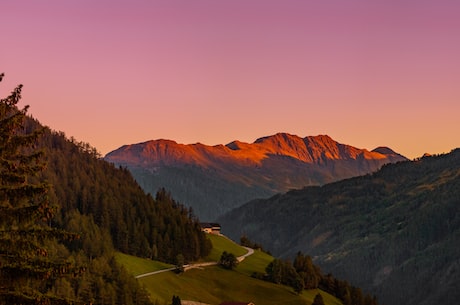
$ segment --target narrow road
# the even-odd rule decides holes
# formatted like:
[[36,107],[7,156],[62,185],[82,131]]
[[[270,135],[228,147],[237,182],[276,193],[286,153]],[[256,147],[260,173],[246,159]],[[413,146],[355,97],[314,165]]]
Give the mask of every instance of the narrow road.
[[237,257],[238,262],[241,262],[242,261],[249,256],[253,254],[254,254],[254,249],[247,247],[242,247],[244,248],[248,251],[247,253],[241,256]]
[[136,279],[149,276],[164,272],[172,271],[176,269],[176,267],[171,268],[165,269],[164,269],[152,272],[146,273],[139,275],[135,276]]
[[[203,262],[205,263],[200,263],[188,264],[183,266],[185,271],[195,268],[199,268],[217,265],[219,263],[217,262]],[[136,279],[145,277],[165,272],[173,271],[177,268],[176,267],[172,267],[172,268],[165,269],[146,273],[135,276]],[[246,247],[242,247],[244,248],[248,251],[247,253],[241,256],[237,257],[238,262],[241,262],[246,258],[254,253],[254,249]]]

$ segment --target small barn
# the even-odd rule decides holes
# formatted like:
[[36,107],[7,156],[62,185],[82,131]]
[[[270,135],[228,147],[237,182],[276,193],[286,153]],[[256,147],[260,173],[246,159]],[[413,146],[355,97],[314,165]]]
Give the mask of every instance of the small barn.
[[222,234],[221,233],[221,228],[220,224],[214,223],[201,223],[202,232],[203,231],[206,233],[218,235]]

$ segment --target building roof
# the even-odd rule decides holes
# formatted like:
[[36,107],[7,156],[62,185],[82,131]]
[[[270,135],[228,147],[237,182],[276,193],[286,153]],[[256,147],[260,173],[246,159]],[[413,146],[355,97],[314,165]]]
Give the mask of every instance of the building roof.
[[200,223],[201,227],[204,228],[221,228],[220,224],[216,223]]

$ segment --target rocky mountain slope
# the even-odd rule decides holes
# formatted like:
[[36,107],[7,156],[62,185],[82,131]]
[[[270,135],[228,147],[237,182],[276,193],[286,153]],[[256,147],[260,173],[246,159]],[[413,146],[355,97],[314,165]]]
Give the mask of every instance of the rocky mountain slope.
[[318,185],[375,171],[386,163],[401,161],[407,159],[388,148],[381,147],[371,151],[341,144],[324,135],[301,138],[297,136],[284,133],[280,133],[272,136],[261,138],[250,144],[238,141],[232,142],[226,145],[209,146],[201,144],[184,145],[168,140],[158,140],[124,146],[106,155],[105,160],[128,168],[143,188],[153,194],[162,186],[171,191],[180,202],[192,207],[200,219],[209,221],[230,210],[252,199],[268,197],[276,193],[311,185]]
[[276,255],[292,258],[298,250],[312,255],[324,271],[349,280],[354,284],[377,295],[381,303],[400,305],[457,304],[460,297],[458,286],[460,279],[460,183],[460,148],[447,155],[424,157],[419,160],[387,165],[374,174],[357,177],[321,186],[310,187],[274,196],[267,200],[256,200],[230,212],[219,220],[225,234],[237,238],[243,234],[265,246]]

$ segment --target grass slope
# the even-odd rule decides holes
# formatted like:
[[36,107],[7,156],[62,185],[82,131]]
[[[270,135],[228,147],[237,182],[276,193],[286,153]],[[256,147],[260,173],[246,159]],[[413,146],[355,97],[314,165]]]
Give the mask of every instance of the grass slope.
[[[300,295],[296,295],[290,287],[275,284],[251,278],[239,272],[229,271],[216,266],[203,269],[195,269],[188,271],[181,275],[177,275],[172,272],[167,272],[140,279],[141,284],[145,286],[150,295],[152,300],[161,303],[170,300],[173,295],[178,295],[183,300],[192,300],[209,304],[219,304],[223,301],[239,301],[241,302],[250,301],[256,304],[276,305],[283,304],[288,305],[307,304],[311,304],[318,290],[313,290],[305,291]],[[333,305],[340,305],[340,301],[321,291],[326,304]]]
[[[145,287],[150,294],[152,300],[158,304],[164,304],[169,303],[173,295],[178,295],[183,300],[191,300],[216,305],[224,301],[251,301],[257,305],[262,304],[272,305],[284,304],[288,305],[301,304],[311,304],[316,294],[321,292],[326,305],[341,305],[340,301],[328,294],[319,290],[304,291],[301,295],[296,295],[292,288],[255,279],[249,276],[254,272],[265,273],[265,267],[272,261],[274,257],[260,251],[255,251],[255,253],[247,258],[233,271],[229,271],[216,266],[199,269],[193,269],[182,274],[178,275],[172,272],[166,272],[139,279],[140,283]],[[117,260],[135,275],[147,272],[169,268],[170,265],[152,261],[147,259],[142,259],[123,254],[117,254]],[[210,261],[219,259],[223,251],[231,252],[238,256],[245,254],[247,250],[224,237],[209,235],[213,245],[213,252],[205,259]]]
[[213,247],[211,253],[204,259],[207,261],[219,261],[220,258],[223,252],[226,251],[233,254],[238,257],[247,253],[247,250],[237,244],[233,241],[223,236],[219,236],[211,234],[207,234],[212,243]]
[[117,261],[121,264],[131,273],[135,276],[145,273],[166,269],[173,267],[173,265],[167,264],[162,262],[150,260],[150,259],[141,258],[117,252],[115,257]]
[[265,269],[269,263],[273,261],[273,257],[259,250],[255,250],[254,254],[248,257],[237,266],[236,271],[245,275],[250,276],[255,272],[261,273],[265,273]]

